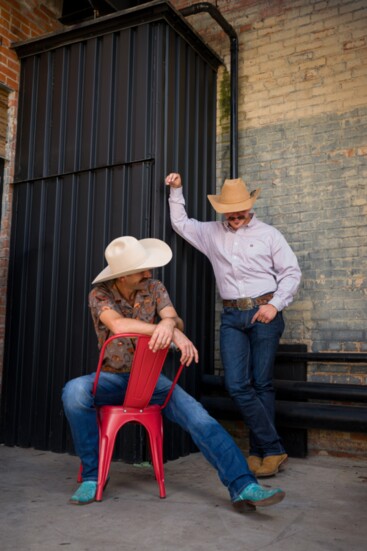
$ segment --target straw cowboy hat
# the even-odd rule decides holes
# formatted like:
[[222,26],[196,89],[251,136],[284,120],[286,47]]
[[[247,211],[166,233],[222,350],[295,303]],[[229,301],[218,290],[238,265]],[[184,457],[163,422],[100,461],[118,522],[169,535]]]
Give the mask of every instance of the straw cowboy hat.
[[105,255],[108,265],[93,281],[92,284],[106,281],[147,270],[149,270],[166,265],[172,259],[172,251],[166,243],[158,239],[153,238],[149,238],[138,240],[131,236],[124,236],[115,239],[109,244],[105,250]]
[[217,195],[209,195],[207,196],[211,204],[217,213],[222,213],[237,212],[251,209],[260,193],[261,189],[257,189],[249,193],[244,182],[241,178],[236,179],[226,179],[221,190],[221,193]]

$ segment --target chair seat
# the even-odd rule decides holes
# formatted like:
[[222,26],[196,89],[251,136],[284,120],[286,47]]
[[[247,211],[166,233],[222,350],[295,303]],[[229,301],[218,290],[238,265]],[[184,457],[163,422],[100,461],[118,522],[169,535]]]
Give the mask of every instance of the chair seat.
[[100,406],[98,409],[100,417],[106,413],[113,415],[115,414],[118,415],[122,413],[125,414],[130,414],[128,413],[140,415],[149,414],[155,413],[160,415],[162,407],[159,405],[149,405],[143,408],[130,407],[126,406],[111,406],[108,405],[104,406]]

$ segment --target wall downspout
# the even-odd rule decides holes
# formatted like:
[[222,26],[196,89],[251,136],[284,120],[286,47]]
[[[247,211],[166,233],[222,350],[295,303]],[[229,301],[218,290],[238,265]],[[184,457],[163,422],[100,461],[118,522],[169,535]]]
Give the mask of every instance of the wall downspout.
[[184,8],[180,12],[184,17],[196,14],[202,12],[208,12],[222,28],[230,38],[230,76],[231,98],[230,121],[230,176],[232,180],[238,177],[238,36],[234,29],[222,15],[216,6],[208,2],[200,2]]

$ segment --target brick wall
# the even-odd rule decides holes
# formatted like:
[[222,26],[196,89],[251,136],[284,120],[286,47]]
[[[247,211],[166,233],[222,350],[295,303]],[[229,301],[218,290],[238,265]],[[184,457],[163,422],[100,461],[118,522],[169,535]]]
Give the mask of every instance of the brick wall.
[[[285,314],[289,322],[284,341],[305,343],[311,351],[367,351],[366,334],[366,224],[367,202],[366,185],[367,161],[367,4],[362,1],[338,0],[255,1],[245,0],[233,1],[220,0],[214,2],[239,35],[239,173],[251,188],[262,187],[262,194],[255,207],[260,218],[278,227],[285,235],[296,252],[303,270],[303,283],[297,300]],[[229,71],[229,40],[217,24],[205,13],[189,17],[190,22],[203,37],[222,57]],[[228,120],[223,122],[220,111],[224,107],[219,85],[218,112],[218,189],[229,173],[229,145]],[[178,10],[191,3],[182,1],[173,1]]]
[[12,43],[29,39],[62,28],[55,16],[56,1],[25,0],[21,1],[13,0],[0,0],[0,86],[2,90],[1,119],[6,122],[6,136],[2,134],[1,155],[5,157],[4,184],[1,213],[0,247],[0,375],[1,377],[5,326],[6,288],[11,218],[12,198],[13,167],[15,151],[17,107],[18,103],[19,75],[20,66],[16,54],[11,48]]
[[[283,343],[305,343],[309,351],[362,352],[367,351],[367,254],[366,237],[367,191],[367,3],[361,0],[287,0],[281,1],[219,0],[214,3],[239,36],[239,175],[248,183],[250,190],[261,186],[262,194],[255,206],[260,219],[274,225],[282,231],[298,256],[303,273],[303,280],[296,302],[285,311],[286,330],[283,336]],[[227,104],[229,92],[225,70],[230,72],[229,39],[208,14],[190,16],[189,21],[209,45],[221,55],[225,63],[218,89],[218,190],[229,173],[229,125]],[[367,365],[309,364],[309,380],[367,384]],[[312,430],[311,446],[316,450],[337,448],[335,437]],[[367,449],[366,439],[347,435],[339,437],[343,451],[348,445],[357,452]],[[194,2],[172,2],[179,9]],[[217,340],[217,371],[221,369]]]

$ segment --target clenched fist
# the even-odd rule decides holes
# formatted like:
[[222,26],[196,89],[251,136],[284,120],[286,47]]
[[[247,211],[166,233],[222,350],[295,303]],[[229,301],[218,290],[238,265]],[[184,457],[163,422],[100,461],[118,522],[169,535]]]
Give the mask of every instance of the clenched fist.
[[166,176],[165,183],[167,185],[174,188],[178,188],[182,186],[180,174],[176,173],[170,173],[170,174]]

